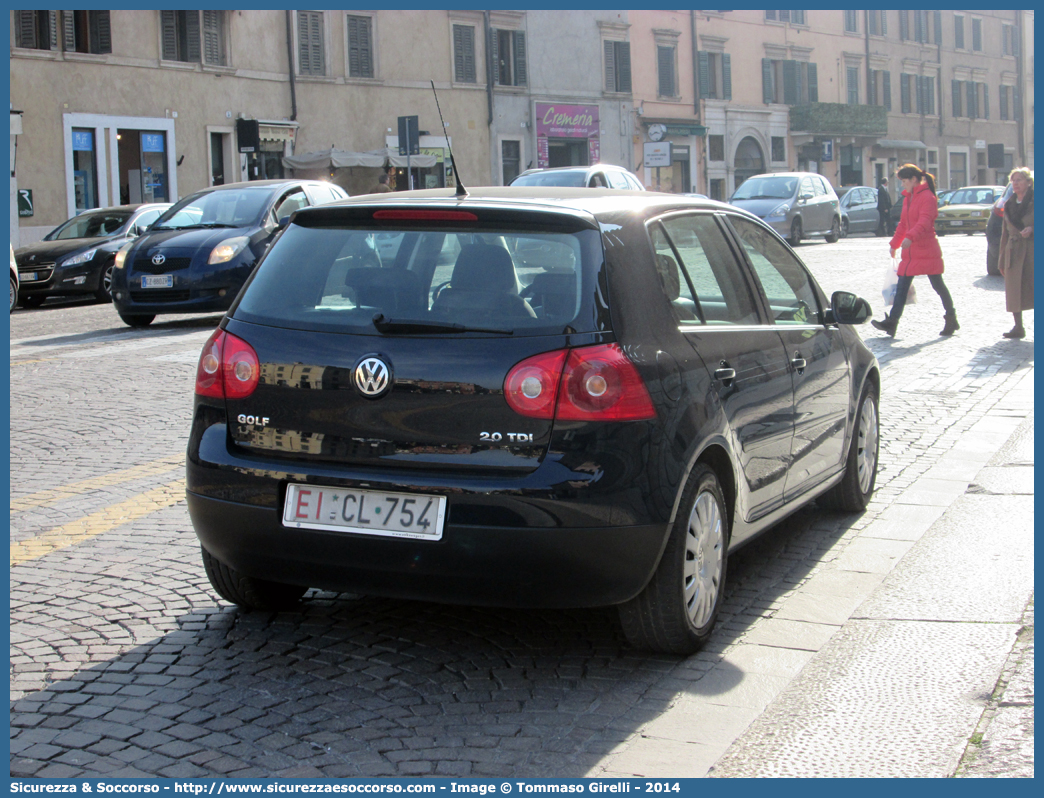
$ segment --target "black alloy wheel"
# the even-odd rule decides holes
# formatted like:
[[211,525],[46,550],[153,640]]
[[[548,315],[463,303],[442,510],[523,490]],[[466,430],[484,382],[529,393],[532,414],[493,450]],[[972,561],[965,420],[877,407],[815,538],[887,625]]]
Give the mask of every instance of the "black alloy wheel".
[[788,241],[792,246],[797,246],[800,242],[802,238],[802,223],[800,217],[798,217],[793,220]]
[[99,280],[99,286],[95,294],[95,298],[102,302],[112,302],[111,289],[114,266],[114,259],[110,259],[103,267]]
[[836,243],[841,236],[841,232],[839,219],[835,216],[832,221],[830,232],[825,237],[825,241],[828,243]]

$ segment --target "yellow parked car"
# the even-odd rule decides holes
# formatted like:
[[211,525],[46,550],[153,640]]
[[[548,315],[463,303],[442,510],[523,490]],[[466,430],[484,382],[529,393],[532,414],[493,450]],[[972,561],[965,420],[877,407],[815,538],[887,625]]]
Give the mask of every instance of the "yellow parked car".
[[1002,196],[1004,186],[968,186],[955,191],[949,197],[946,205],[939,208],[935,224],[936,233],[941,236],[950,233],[965,233],[969,235],[978,232],[985,232],[993,203]]

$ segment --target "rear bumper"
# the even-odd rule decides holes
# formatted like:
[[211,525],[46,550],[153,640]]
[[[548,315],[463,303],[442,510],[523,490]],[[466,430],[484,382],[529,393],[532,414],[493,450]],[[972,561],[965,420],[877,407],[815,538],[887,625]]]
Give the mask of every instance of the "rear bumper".
[[190,516],[200,543],[215,557],[240,572],[253,577],[323,589],[413,599],[488,606],[560,608],[606,606],[629,600],[645,586],[659,561],[667,530],[664,524],[601,528],[550,528],[455,525],[447,522],[440,541],[405,540],[347,533],[292,529],[282,526],[279,510],[206,497],[190,491],[187,495]]

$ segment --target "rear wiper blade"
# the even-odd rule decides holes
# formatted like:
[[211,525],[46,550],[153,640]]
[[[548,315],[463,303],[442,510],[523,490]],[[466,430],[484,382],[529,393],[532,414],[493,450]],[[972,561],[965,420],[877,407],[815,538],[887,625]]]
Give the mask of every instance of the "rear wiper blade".
[[514,330],[474,327],[458,324],[405,319],[401,320],[395,320],[385,317],[382,313],[378,313],[373,316],[373,323],[378,332],[394,334],[435,333],[490,333],[508,335],[512,335]]

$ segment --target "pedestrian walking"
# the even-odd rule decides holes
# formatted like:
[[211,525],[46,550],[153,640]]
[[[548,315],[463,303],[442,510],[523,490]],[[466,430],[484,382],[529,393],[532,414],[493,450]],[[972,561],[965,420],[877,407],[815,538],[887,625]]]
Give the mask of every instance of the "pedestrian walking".
[[378,181],[376,185],[372,187],[368,193],[383,193],[390,192],[393,190],[389,184],[389,176],[387,173],[383,173],[378,177]]
[[1010,177],[1014,194],[1005,202],[1003,215],[998,267],[1005,280],[1006,309],[1013,314],[1015,323],[1013,329],[1002,336],[1009,339],[1021,339],[1025,337],[1022,315],[1023,311],[1033,309],[1034,273],[1033,252],[1033,176],[1028,168],[1022,167],[1012,171]]
[[941,298],[945,313],[945,324],[939,335],[950,336],[959,328],[952,299],[942,277],[944,266],[940,245],[935,233],[934,224],[939,211],[934,178],[914,164],[905,164],[896,173],[902,187],[903,205],[900,219],[890,243],[890,254],[894,259],[898,250],[902,255],[897,272],[898,277],[896,293],[891,312],[882,321],[872,320],[872,325],[890,336],[894,335],[905,306],[909,289],[915,275],[927,275],[933,288]]
[[880,238],[888,234],[888,218],[892,203],[889,193],[887,177],[883,177],[878,187],[877,194],[877,207],[879,214],[879,223],[876,235],[877,234]]

